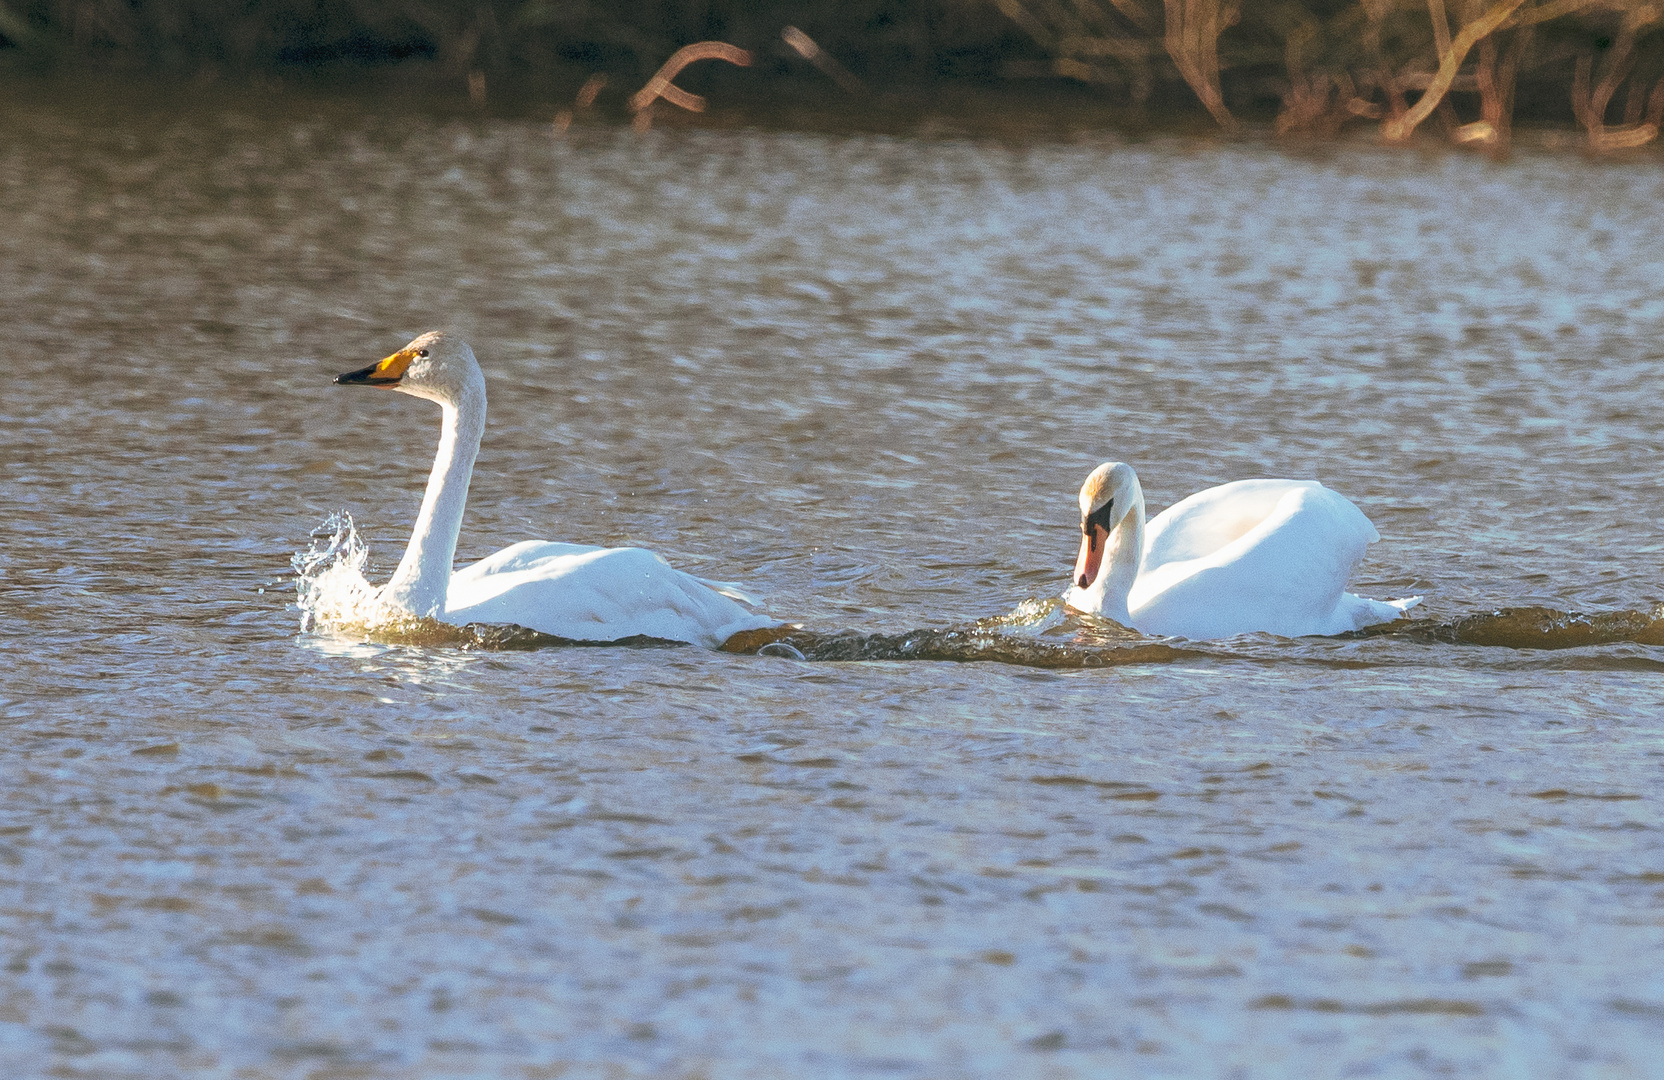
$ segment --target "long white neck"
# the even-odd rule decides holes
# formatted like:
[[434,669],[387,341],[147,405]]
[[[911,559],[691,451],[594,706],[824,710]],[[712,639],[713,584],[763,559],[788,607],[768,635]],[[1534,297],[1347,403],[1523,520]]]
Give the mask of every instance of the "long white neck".
[[403,558],[381,594],[382,599],[419,617],[442,618],[471,476],[485,425],[486,403],[483,377],[468,381],[456,402],[440,401],[443,425],[436,455],[416,524]]
[[1105,617],[1130,628],[1132,624],[1128,606],[1129,594],[1141,568],[1146,522],[1146,513],[1141,491],[1134,490],[1131,499],[1131,506],[1107,537],[1105,557],[1097,577],[1088,588],[1074,590],[1080,597],[1069,601],[1076,607]]

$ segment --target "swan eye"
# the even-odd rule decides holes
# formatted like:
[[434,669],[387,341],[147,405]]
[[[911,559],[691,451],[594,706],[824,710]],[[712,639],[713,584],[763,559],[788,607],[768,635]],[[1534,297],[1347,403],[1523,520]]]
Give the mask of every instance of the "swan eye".
[[424,348],[417,351],[417,356],[424,359],[429,357],[429,350]]

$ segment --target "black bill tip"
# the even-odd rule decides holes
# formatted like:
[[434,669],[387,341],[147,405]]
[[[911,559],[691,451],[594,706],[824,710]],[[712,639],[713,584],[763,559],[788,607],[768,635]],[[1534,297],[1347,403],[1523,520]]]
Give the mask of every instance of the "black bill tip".
[[337,375],[332,382],[339,385],[356,385],[385,386],[396,385],[399,379],[378,376],[377,372],[383,365],[379,362],[357,370]]

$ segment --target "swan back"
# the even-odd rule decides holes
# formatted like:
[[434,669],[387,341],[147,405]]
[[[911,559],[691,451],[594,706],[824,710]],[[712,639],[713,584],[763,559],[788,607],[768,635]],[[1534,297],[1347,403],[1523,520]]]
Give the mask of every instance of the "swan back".
[[514,624],[574,641],[612,641],[634,637],[684,641],[715,648],[738,632],[777,625],[773,618],[750,612],[689,574],[672,568],[660,555],[640,548],[611,548],[527,540],[504,549],[451,575],[444,620],[459,625],[470,623]]
[[[1145,572],[1166,563],[1202,558],[1220,550],[1254,530],[1274,514],[1292,492],[1299,490],[1330,492],[1319,482],[1276,479],[1250,479],[1223,484],[1188,496],[1149,521],[1143,550]],[[1336,496],[1351,511],[1352,527],[1368,535],[1366,543],[1380,539],[1372,524],[1351,502]]]
[[1253,631],[1293,636],[1347,632],[1358,626],[1343,599],[1349,577],[1378,533],[1362,512],[1348,500],[1314,481],[1255,480],[1223,485],[1183,500],[1153,522],[1142,573],[1129,593],[1129,607],[1138,629],[1195,639],[1218,638]]
[[1386,602],[1364,599],[1344,591],[1350,576],[1378,534],[1365,515],[1347,499],[1315,481],[1260,479],[1230,482],[1189,496],[1146,524],[1141,491],[1129,465],[1108,462],[1094,470],[1080,492],[1083,536],[1073,582],[1064,597],[1070,606],[1114,620],[1145,633],[1204,640],[1260,631],[1284,636],[1331,635],[1398,618],[1420,598]]

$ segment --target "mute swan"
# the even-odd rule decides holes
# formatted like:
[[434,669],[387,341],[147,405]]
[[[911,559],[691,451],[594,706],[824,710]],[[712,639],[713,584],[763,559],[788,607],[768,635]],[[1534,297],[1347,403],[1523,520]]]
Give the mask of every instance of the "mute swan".
[[392,608],[457,625],[472,623],[513,624],[568,639],[605,642],[641,635],[716,648],[738,632],[776,626],[775,620],[747,611],[725,593],[745,598],[731,588],[678,571],[651,551],[535,541],[517,543],[453,573],[452,568],[472,470],[484,429],[486,413],[485,380],[471,348],[459,337],[435,330],[419,336],[398,352],[362,369],[336,376],[337,384],[383,387],[436,402],[442,410],[442,435],[415,527],[403,559],[377,597]]
[[1267,479],[1242,480],[1203,490],[1173,505],[1146,525],[1144,498],[1134,469],[1123,463],[1104,463],[1090,473],[1079,494],[1083,538],[1066,603],[1080,611],[1104,616],[1140,632],[1201,640],[1262,631],[1283,636],[1332,635],[1399,618],[1421,597],[1379,602],[1344,592],[1347,580],[1379,532],[1353,503],[1317,482]]

